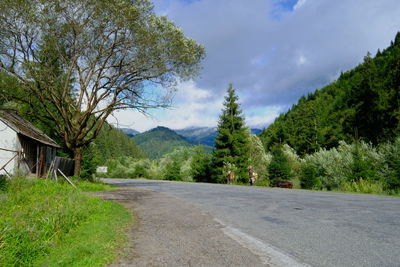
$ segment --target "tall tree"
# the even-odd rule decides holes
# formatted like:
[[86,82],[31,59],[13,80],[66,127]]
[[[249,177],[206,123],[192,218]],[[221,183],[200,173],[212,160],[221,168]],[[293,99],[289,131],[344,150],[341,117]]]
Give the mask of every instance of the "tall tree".
[[247,182],[247,168],[250,164],[249,159],[250,142],[249,137],[248,130],[245,124],[238,102],[238,97],[235,93],[235,90],[230,83],[227,93],[227,96],[225,97],[224,108],[219,118],[219,122],[217,131],[218,133],[215,144],[215,149],[213,152],[213,179],[217,182],[223,182],[226,180],[223,174],[224,163],[234,164],[237,169],[236,177],[238,182]]
[[204,56],[204,49],[194,41],[184,36],[183,32],[165,17],[156,17],[150,0],[5,0],[0,2],[0,70],[16,78],[28,95],[23,101],[37,104],[46,112],[35,113],[42,120],[55,121],[55,131],[61,136],[66,147],[73,152],[75,161],[75,175],[79,175],[83,148],[94,140],[109,116],[115,111],[123,109],[134,109],[145,112],[149,108],[157,108],[169,106],[176,81],[193,78],[197,74],[200,62]]

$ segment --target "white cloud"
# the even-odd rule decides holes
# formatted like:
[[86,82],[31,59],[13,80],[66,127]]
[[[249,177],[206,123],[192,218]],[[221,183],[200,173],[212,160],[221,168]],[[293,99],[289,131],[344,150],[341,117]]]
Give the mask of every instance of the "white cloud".
[[279,114],[282,110],[281,107],[271,107],[267,108],[263,108],[250,109],[246,112],[250,114],[246,116],[246,124],[253,128],[258,128],[262,129],[266,127],[274,121],[274,120]]
[[[312,1],[298,0],[291,10],[281,10],[277,20],[273,3],[280,1],[260,0],[245,1],[241,0],[200,0],[189,3],[182,0],[154,0],[158,14],[165,14],[184,30],[185,34],[204,45],[207,51],[207,56],[204,62],[201,77],[192,83],[180,85],[176,96],[175,109],[161,112],[154,112],[157,121],[139,120],[134,123],[143,128],[156,124],[175,125],[180,127],[188,125],[211,125],[217,121],[227,84],[232,82],[237,89],[245,112],[258,107],[270,108],[277,105],[282,111],[296,102],[300,96],[323,86],[332,81],[341,72],[352,68],[359,64],[368,51],[374,53],[378,48],[385,49],[400,28],[400,6],[397,0],[366,0],[336,1],[326,0]],[[248,122],[256,124],[263,120],[270,121],[270,115],[261,112],[249,115]]]
[[223,100],[222,96],[216,98],[212,96],[211,91],[202,89],[196,87],[194,82],[187,82],[177,85],[178,92],[175,98],[175,105],[169,109],[149,110],[150,116],[146,116],[137,111],[122,111],[115,114],[118,119],[110,118],[109,122],[114,124],[118,123],[117,127],[123,127],[132,128],[142,132],[157,126],[163,126],[175,129],[185,128],[191,126],[216,126],[218,118],[218,114],[222,108],[222,104]]

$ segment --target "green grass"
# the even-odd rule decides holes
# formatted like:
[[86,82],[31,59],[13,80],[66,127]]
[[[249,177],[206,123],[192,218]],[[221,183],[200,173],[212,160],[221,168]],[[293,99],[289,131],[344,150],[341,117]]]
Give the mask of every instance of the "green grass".
[[377,181],[370,181],[362,179],[358,180],[360,181],[351,181],[340,184],[342,185],[339,187],[339,191],[351,192],[369,194],[376,194],[380,195],[385,193],[384,186],[385,185],[381,182]]
[[116,190],[117,188],[117,187],[107,184],[101,182],[97,182],[79,181],[73,181],[74,184],[80,189],[85,192],[96,192],[107,191]]
[[100,266],[112,261],[116,254],[116,248],[121,247],[125,239],[121,229],[130,224],[131,214],[119,204],[105,201],[87,195],[67,184],[58,184],[54,181],[36,180],[28,180],[24,178],[13,178],[12,182],[8,184],[5,197],[0,199],[0,208],[1,212],[0,223],[0,266]]

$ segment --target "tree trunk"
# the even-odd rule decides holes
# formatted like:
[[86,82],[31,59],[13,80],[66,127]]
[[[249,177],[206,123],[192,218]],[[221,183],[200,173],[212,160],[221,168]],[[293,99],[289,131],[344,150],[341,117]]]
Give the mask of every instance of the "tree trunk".
[[74,155],[74,176],[78,178],[79,180],[81,171],[82,158],[83,150],[80,146],[79,148],[75,148],[73,151]]

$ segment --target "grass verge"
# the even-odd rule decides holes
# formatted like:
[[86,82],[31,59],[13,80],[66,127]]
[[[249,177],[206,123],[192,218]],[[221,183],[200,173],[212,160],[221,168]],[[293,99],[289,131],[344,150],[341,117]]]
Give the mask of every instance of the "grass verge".
[[92,197],[77,190],[66,184],[58,184],[53,181],[37,180],[30,180],[23,178],[14,178],[7,186],[4,197],[0,199],[0,266],[100,266],[112,261],[116,255],[116,248],[121,247],[125,239],[122,229],[130,223],[131,215],[125,208],[116,203],[104,201],[98,198]]
[[116,190],[117,188],[117,187],[107,184],[100,182],[96,182],[80,181],[76,181],[76,180],[72,182],[74,182],[78,188],[85,192],[96,192],[107,191]]

